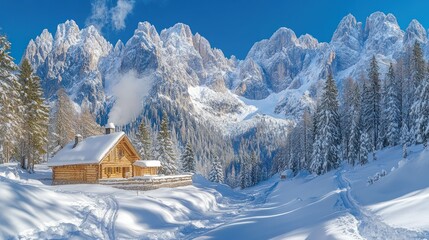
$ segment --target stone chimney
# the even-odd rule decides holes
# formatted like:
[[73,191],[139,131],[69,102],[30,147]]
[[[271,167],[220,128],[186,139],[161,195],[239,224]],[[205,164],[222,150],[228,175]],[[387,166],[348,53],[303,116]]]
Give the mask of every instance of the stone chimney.
[[106,124],[105,128],[105,132],[106,136],[108,134],[114,133],[115,131],[115,125],[112,123],[107,123],[109,124]]
[[74,142],[73,148],[75,148],[81,141],[82,143],[83,138],[82,135],[78,134],[76,135],[75,136],[75,144]]

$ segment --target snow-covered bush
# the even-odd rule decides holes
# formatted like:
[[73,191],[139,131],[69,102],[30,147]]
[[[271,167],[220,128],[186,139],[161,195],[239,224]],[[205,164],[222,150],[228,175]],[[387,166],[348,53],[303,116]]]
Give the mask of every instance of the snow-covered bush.
[[373,177],[369,177],[368,180],[368,185],[371,185],[377,181],[381,178],[387,175],[386,169],[385,171],[384,169],[382,170],[381,171],[376,173]]

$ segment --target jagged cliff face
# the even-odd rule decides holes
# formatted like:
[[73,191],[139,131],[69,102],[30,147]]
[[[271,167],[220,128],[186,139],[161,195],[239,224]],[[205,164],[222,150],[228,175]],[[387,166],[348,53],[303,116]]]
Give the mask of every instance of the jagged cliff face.
[[[312,106],[328,70],[332,70],[338,83],[350,76],[358,79],[360,74],[365,74],[369,59],[375,54],[383,70],[417,40],[421,43],[427,56],[429,53],[427,30],[414,19],[405,31],[401,30],[394,15],[377,12],[367,18],[365,25],[359,22],[351,15],[346,16],[339,24],[329,43],[321,43],[309,35],[297,37],[291,29],[283,28],[276,31],[270,39],[262,40],[253,46],[244,60],[225,57],[221,50],[212,48],[207,40],[199,34],[194,34],[188,26],[180,23],[159,32],[150,24],[146,22],[140,23],[132,36],[125,44],[120,41],[113,46],[92,26],[80,30],[74,21],[68,21],[59,25],[54,37],[46,29],[34,40],[30,41],[24,56],[28,58],[42,80],[42,84],[48,98],[53,98],[57,88],[64,87],[75,102],[79,104],[86,99],[92,104],[94,111],[106,111],[106,102],[114,103],[115,97],[110,88],[114,85],[119,76],[132,70],[137,72],[139,76],[149,76],[152,80],[152,90],[148,102],[155,102],[159,100],[176,104],[198,121],[217,126],[226,134],[252,126],[251,121],[260,121],[260,117],[252,118],[260,113],[265,118],[295,119],[305,107]],[[285,120],[283,124],[288,125],[289,121]]]
[[29,59],[37,73],[42,78],[42,85],[48,97],[51,97],[60,87],[64,87],[76,102],[81,103],[85,98],[92,104],[93,108],[101,108],[105,99],[102,80],[102,74],[99,70],[100,59],[106,56],[111,52],[112,48],[111,44],[104,39],[93,26],[80,30],[74,21],[68,21],[63,24],[58,25],[55,37],[45,29],[42,33],[35,41],[31,40],[25,52],[24,57]]

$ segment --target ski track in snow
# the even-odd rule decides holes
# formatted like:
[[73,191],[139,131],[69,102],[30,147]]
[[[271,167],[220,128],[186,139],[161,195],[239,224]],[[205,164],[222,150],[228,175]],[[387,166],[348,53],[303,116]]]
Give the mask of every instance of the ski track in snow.
[[[208,232],[214,230],[223,226],[231,223],[235,218],[239,218],[243,212],[246,212],[261,205],[265,204],[267,199],[277,186],[279,182],[278,181],[263,189],[261,194],[259,190],[253,194],[248,194],[250,199],[247,199],[242,202],[238,202],[234,199],[224,199],[228,203],[225,205],[229,206],[225,211],[225,215],[218,216],[213,219],[204,219],[206,220],[210,220],[210,225],[205,227],[201,229],[195,229],[194,224],[191,223],[183,228],[180,233],[184,235],[182,239],[193,239],[203,235]],[[198,222],[202,222],[199,219]],[[192,229],[192,232],[188,231]]]
[[112,240],[116,239],[115,228],[115,222],[117,217],[118,209],[118,204],[114,198],[114,197],[110,196],[106,196],[101,200],[104,201],[105,206],[104,207],[105,213],[101,222],[100,229],[102,230],[103,234],[103,239],[108,239]]
[[339,195],[344,207],[359,221],[359,227],[358,225],[359,234],[366,239],[381,239],[400,240],[423,239],[429,239],[429,233],[425,232],[419,232],[406,229],[402,228],[395,228],[383,222],[380,217],[376,215],[365,209],[361,206],[358,203],[353,197],[351,193],[351,185],[349,181],[343,174],[345,170],[341,169],[337,171],[335,177],[340,191]]
[[[19,235],[19,239],[45,239],[49,238],[60,239],[68,239],[72,238],[81,239],[97,239],[114,240],[116,239],[115,224],[119,208],[116,199],[110,195],[100,197],[94,194],[83,194],[96,200],[93,205],[79,205],[83,208],[79,211],[82,217],[82,220],[78,226],[71,223],[60,223],[57,225],[49,227],[45,229],[39,229]],[[56,191],[59,192],[73,194],[82,194],[81,192]],[[98,213],[100,211],[104,212],[102,214]]]

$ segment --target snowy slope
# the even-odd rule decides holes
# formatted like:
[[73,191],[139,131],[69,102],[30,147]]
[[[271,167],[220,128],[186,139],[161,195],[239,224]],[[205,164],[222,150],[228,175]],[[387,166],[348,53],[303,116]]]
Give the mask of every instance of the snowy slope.
[[[77,185],[49,186],[50,171],[43,165],[37,166],[37,174],[29,175],[20,171],[13,165],[0,165],[0,207],[2,214],[0,221],[0,239],[11,238],[36,239],[47,238],[126,239],[238,239],[407,239],[429,239],[429,181],[427,173],[429,169],[429,151],[423,150],[421,146],[410,147],[411,154],[407,160],[400,160],[401,148],[395,148],[384,150],[378,153],[378,160],[363,166],[352,167],[347,165],[321,176],[314,176],[303,173],[292,179],[280,181],[277,176],[252,188],[244,190],[232,190],[228,186],[211,183],[199,176],[194,176],[194,185],[172,189],[161,189],[144,192],[126,191],[98,185]],[[366,179],[383,170],[388,174],[369,186]]]
[[[382,151],[379,155],[379,160],[366,165],[353,168],[349,166],[344,166],[340,169],[318,177],[302,175],[287,181],[281,181],[275,185],[267,199],[265,204],[255,208],[230,222],[205,234],[200,238],[211,237],[218,239],[223,239],[234,236],[238,233],[245,233],[247,239],[353,239],[427,239],[429,235],[429,221],[427,217],[429,213],[429,183],[427,175],[429,168],[429,151],[421,152],[421,145],[410,150],[414,151],[407,161],[400,161],[401,149],[397,148]],[[388,171],[387,175],[376,182],[372,185],[368,185],[367,178],[384,169]]]

